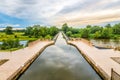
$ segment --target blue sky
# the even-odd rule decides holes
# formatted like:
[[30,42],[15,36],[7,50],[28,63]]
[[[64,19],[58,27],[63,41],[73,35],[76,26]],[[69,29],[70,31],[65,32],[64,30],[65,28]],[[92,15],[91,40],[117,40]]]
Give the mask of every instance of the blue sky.
[[26,27],[30,25],[38,24],[48,26],[53,25],[57,26],[61,26],[64,23],[68,23],[69,25],[70,26],[79,27],[79,26],[91,24],[92,25],[99,24],[104,25],[102,24],[112,23],[112,24],[120,22],[120,4],[119,6],[120,0],[0,0],[0,27],[4,27],[8,25],[10,25],[14,27]]

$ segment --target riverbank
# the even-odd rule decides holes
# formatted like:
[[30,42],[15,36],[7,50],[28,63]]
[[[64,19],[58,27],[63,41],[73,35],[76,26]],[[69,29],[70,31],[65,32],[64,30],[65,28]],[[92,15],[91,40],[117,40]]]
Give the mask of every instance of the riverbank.
[[47,46],[54,44],[54,41],[36,41],[38,42],[27,47],[16,51],[10,52],[0,52],[0,59],[8,59],[10,60],[0,66],[0,80],[13,80],[15,79],[27,69],[28,66],[29,68],[29,66],[40,54]]
[[77,40],[79,41],[67,41],[67,43],[76,46],[74,47],[78,47],[77,48],[85,58],[91,65],[98,73],[104,80],[110,80],[111,78],[111,69],[114,69],[116,73],[117,72],[119,75],[120,73],[120,67],[119,63],[115,62],[112,58],[120,57],[120,53],[119,51],[115,51],[112,49],[98,49],[93,46],[90,46],[83,42],[84,41]]

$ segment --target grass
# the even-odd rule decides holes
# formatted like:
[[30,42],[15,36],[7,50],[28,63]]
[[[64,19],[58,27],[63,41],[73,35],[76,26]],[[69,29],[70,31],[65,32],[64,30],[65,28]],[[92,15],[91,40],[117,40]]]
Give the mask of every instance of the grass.
[[1,60],[0,61],[0,66],[9,60],[10,59],[3,59]]
[[7,36],[4,32],[0,32],[0,41],[6,40],[10,38],[10,39],[14,39],[25,40],[36,40],[38,38],[32,38],[34,37],[29,38],[29,36],[24,36],[23,34],[25,33],[21,32],[14,32],[14,34],[8,35]]
[[8,52],[18,50],[23,48],[25,47],[21,47],[19,48],[12,48],[4,50],[0,50],[0,52]]

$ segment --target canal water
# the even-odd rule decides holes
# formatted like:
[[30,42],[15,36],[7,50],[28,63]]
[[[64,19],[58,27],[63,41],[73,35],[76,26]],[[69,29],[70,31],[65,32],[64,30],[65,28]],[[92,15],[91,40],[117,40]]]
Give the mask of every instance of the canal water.
[[99,76],[94,70],[82,56],[76,48],[70,45],[67,45],[67,44],[61,33],[60,33],[55,44],[55,45],[50,46],[43,51],[42,53],[32,64],[18,80],[102,80]]

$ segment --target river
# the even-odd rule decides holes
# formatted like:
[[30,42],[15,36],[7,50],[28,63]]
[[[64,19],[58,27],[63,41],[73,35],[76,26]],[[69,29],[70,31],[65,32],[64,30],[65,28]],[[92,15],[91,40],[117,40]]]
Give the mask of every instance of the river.
[[22,75],[18,80],[102,80],[99,76],[89,64],[82,56],[78,50],[74,47],[70,45],[67,44],[61,33],[60,33],[55,44],[55,45],[50,46],[45,49],[41,54],[32,64]]

